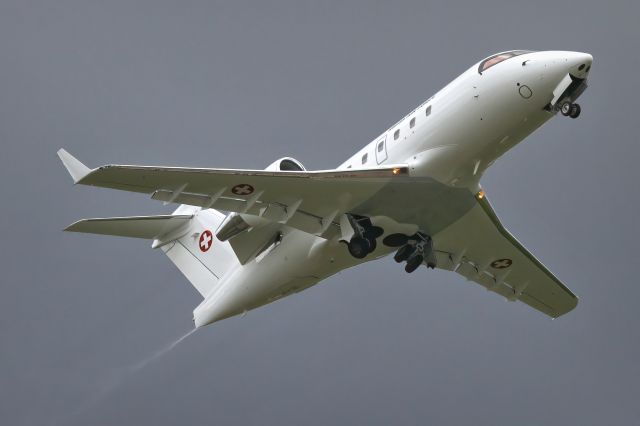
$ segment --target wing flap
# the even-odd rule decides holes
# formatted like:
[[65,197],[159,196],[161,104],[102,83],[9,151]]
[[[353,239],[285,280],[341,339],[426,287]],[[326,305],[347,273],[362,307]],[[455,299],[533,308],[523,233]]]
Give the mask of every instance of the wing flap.
[[282,225],[275,223],[269,223],[262,227],[254,228],[247,232],[244,232],[230,239],[229,242],[241,264],[245,264],[256,257],[265,250],[277,241],[280,235],[280,229]]
[[225,197],[218,197],[214,200],[209,196],[187,193],[182,193],[176,196],[169,191],[157,191],[152,194],[152,199],[167,202],[173,199],[173,202],[206,208],[213,208],[224,211],[243,213],[259,216],[272,221],[281,223],[308,233],[330,239],[339,233],[339,224],[333,221],[336,217],[335,210],[323,218],[298,207],[290,211],[296,203],[286,205],[279,203],[270,203],[258,199],[250,206],[247,200]]

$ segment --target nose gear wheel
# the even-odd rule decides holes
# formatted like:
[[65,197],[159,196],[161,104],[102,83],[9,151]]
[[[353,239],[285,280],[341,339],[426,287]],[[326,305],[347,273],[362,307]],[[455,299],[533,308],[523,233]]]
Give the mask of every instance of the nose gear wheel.
[[560,107],[560,111],[562,115],[567,116],[574,119],[578,117],[579,116],[581,112],[581,108],[579,104],[575,103],[568,102],[564,102]]

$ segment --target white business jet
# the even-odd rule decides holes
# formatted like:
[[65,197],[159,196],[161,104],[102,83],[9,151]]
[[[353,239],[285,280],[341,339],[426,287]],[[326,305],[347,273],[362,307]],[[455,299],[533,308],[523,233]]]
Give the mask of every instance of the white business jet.
[[578,298],[502,226],[479,183],[486,168],[557,113],[576,119],[582,110],[575,101],[586,88],[593,57],[589,54],[563,51],[532,52],[519,50],[495,54],[474,65],[335,169],[309,172],[294,158],[281,158],[263,170],[247,170],[121,165],[106,165],[92,170],[62,149],[58,153],[75,183],[149,194],[155,200],[181,205],[171,215],[84,219],[70,225],[68,231],[152,239],[152,247],[163,251],[205,299],[192,312],[196,328],[251,310],[305,289],[348,267],[390,255],[410,274],[421,265],[453,271],[511,301],[518,300],[555,319],[576,307]]

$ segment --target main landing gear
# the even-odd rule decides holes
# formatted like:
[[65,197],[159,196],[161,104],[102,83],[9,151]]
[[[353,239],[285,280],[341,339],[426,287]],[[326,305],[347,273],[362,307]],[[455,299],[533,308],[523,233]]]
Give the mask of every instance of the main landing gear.
[[428,268],[434,269],[436,265],[436,260],[433,248],[433,240],[423,232],[419,232],[412,236],[400,234],[392,234],[386,237],[383,242],[386,246],[400,247],[394,256],[394,260],[398,263],[406,262],[405,269],[406,273],[411,273],[417,269],[422,263],[426,263]]
[[366,217],[358,216],[349,214],[347,217],[355,233],[347,245],[349,251],[352,256],[358,259],[362,259],[375,250],[377,246],[376,239],[381,236],[384,232],[382,228],[372,225],[371,220]]
[[[383,244],[389,247],[399,247],[394,257],[395,261],[399,263],[406,262],[405,269],[406,273],[413,273],[421,264],[425,263],[428,268],[434,269],[436,266],[436,259],[433,247],[433,242],[430,236],[422,232],[418,232],[411,236],[399,233],[387,235],[383,240]],[[353,236],[347,244],[348,251],[354,258],[363,259],[369,254],[376,250],[377,244],[376,239],[383,235],[384,230],[378,226],[374,226],[369,218],[351,214],[347,214],[346,216],[354,232]]]
[[570,117],[573,119],[577,118],[580,114],[581,112],[581,108],[579,104],[575,103],[568,102],[564,102],[560,107],[560,111],[562,115]]

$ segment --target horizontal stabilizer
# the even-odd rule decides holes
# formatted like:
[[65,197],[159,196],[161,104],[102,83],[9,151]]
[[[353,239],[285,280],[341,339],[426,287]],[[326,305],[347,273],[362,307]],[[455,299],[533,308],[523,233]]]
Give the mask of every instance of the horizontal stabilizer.
[[190,215],[159,215],[157,216],[146,216],[124,217],[102,218],[84,219],[76,222],[65,229],[64,231],[98,234],[148,239],[154,239],[177,229],[188,222],[194,216]]
[[66,168],[73,179],[74,183],[78,183],[82,178],[88,175],[92,171],[88,167],[81,162],[70,154],[64,149],[60,149],[57,153]]

